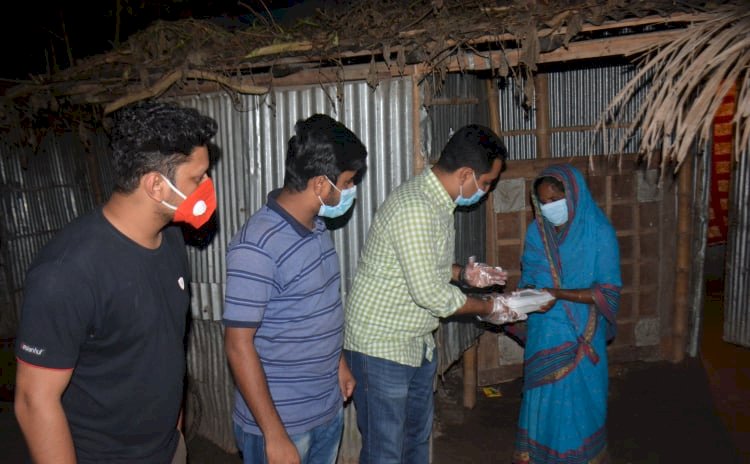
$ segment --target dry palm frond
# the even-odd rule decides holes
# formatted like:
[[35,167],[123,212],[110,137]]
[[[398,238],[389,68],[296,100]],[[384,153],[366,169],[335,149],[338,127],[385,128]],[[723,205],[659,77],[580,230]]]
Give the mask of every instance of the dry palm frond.
[[716,9],[713,18],[688,27],[680,37],[639,52],[644,53],[631,80],[611,102],[599,124],[600,129],[605,130],[608,122],[619,119],[626,105],[635,98],[645,80],[650,80],[650,85],[626,135],[620,140],[619,151],[622,152],[629,138],[640,129],[642,136],[639,152],[650,162],[652,157],[660,154],[662,167],[671,162],[676,162],[676,170],[685,161],[697,143],[702,144],[710,140],[714,117],[724,97],[733,85],[737,85],[736,111],[733,120],[736,135],[733,148],[737,159],[747,153],[750,140],[750,39],[750,11],[738,5]]

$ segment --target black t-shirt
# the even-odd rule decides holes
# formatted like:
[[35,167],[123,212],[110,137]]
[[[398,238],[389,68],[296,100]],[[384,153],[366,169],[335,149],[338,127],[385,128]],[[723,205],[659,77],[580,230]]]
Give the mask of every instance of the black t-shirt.
[[70,427],[79,462],[154,463],[170,462],[179,438],[176,428],[182,398],[185,369],[184,337],[189,301],[189,272],[185,247],[179,228],[171,227],[164,230],[160,247],[154,250],[144,248],[117,231],[98,209],[74,221],[63,229],[38,255],[27,275],[16,353],[21,361],[48,368],[74,368],[71,381],[63,395],[62,402]]

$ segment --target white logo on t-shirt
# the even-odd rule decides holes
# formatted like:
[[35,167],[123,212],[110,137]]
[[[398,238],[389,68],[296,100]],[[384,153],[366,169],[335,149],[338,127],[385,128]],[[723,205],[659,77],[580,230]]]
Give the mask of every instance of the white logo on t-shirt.
[[178,279],[178,283],[179,287],[183,290],[185,289],[185,285],[183,277],[179,277]]
[[46,349],[30,346],[22,342],[21,347],[22,350],[35,355],[40,356],[44,354],[45,350]]

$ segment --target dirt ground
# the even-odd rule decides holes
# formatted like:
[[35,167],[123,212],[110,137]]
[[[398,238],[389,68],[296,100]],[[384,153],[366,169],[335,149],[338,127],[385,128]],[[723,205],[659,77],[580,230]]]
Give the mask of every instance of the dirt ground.
[[[664,362],[638,363],[616,366],[610,380],[608,430],[610,455],[613,464],[644,463],[733,463],[740,462],[730,438],[713,405],[707,379],[698,359],[691,359],[679,364]],[[479,393],[476,407],[469,411],[461,406],[460,378],[448,378],[438,400],[434,449],[434,464],[484,463],[509,463],[513,448],[517,418],[521,402],[521,380],[495,386],[503,393],[501,398],[487,398]]]
[[[691,358],[679,364],[667,362],[642,362],[613,366],[610,381],[608,429],[611,464],[742,463],[738,452],[718,414],[713,401],[706,373],[699,358]],[[498,398],[488,398],[478,392],[476,407],[470,410],[462,406],[462,382],[459,366],[449,371],[436,394],[436,415],[433,448],[433,464],[454,464],[509,463],[515,437],[516,423],[521,401],[521,380],[495,386],[503,395]],[[188,443],[191,464],[236,464],[241,462],[238,457],[228,454],[199,437]]]

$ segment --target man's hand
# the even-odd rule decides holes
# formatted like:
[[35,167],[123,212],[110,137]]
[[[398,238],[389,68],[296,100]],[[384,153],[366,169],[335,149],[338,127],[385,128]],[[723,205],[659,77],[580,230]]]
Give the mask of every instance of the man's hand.
[[285,436],[274,439],[267,437],[265,439],[266,456],[268,460],[268,464],[300,464],[301,460],[296,447],[288,436],[284,435]]
[[514,311],[507,306],[503,295],[492,295],[493,305],[493,309],[491,313],[483,318],[481,319],[487,322],[498,325],[526,320],[528,316],[524,313],[519,313]]
[[480,288],[488,287],[494,285],[505,285],[507,278],[507,272],[498,267],[494,267],[484,263],[476,262],[476,257],[471,256],[461,272],[461,280],[466,284],[473,287]]
[[256,420],[264,436],[266,452],[268,463],[279,464],[300,464],[300,457],[294,444],[289,437],[273,402],[262,365],[254,344],[254,338],[258,328],[248,328],[226,327],[224,336],[225,352],[237,386]]
[[342,353],[342,355],[340,358],[338,374],[339,384],[343,399],[345,402],[349,400],[353,393],[354,389],[356,385],[356,381],[349,368]]

